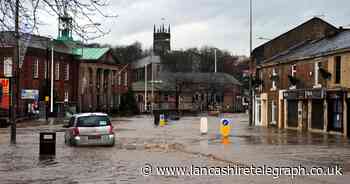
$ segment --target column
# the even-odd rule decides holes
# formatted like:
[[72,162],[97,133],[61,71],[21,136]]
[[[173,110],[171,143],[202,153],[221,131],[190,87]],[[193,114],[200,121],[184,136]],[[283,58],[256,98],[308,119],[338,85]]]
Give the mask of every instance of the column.
[[347,109],[348,108],[347,103],[347,97],[346,93],[344,93],[343,102],[343,136],[347,137],[348,136],[350,135],[347,135],[347,132],[349,131],[347,131],[349,127],[347,126],[348,124],[347,125],[348,120]]
[[100,69],[100,81],[99,96],[99,102],[100,102],[99,106],[101,110],[103,109],[105,104],[104,99],[104,71],[105,71],[104,69]]
[[323,132],[327,133],[328,121],[328,103],[326,99],[324,99],[324,127]]
[[308,101],[308,120],[307,124],[308,130],[311,130],[312,128],[312,101],[310,98]]
[[111,110],[112,98],[112,88],[111,84],[112,78],[112,70],[108,70],[107,73],[107,97],[106,96],[107,101],[106,101],[108,112],[112,111]]
[[81,113],[83,110],[83,101],[84,101],[83,97],[82,93],[83,95],[83,86],[84,80],[85,66],[83,65],[80,66],[80,70],[81,72],[79,74],[79,82],[78,87],[79,85],[78,92],[78,102],[79,108],[78,108]]
[[92,67],[92,80],[91,78],[92,83],[91,88],[92,86],[92,91],[90,95],[91,95],[91,107],[88,108],[92,110],[92,111],[96,111],[97,103],[97,81],[96,83],[97,79],[97,69],[94,67]]

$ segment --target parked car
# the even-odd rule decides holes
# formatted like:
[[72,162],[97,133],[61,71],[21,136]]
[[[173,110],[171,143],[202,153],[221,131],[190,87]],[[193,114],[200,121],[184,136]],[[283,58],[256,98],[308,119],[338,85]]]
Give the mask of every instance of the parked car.
[[79,114],[76,114],[71,117],[69,121],[68,125],[64,126],[68,129],[65,132],[65,143],[71,145],[76,146],[80,146],[89,145],[96,146],[100,145],[107,146],[114,146],[115,142],[115,136],[111,122],[107,114],[101,113],[83,113]]

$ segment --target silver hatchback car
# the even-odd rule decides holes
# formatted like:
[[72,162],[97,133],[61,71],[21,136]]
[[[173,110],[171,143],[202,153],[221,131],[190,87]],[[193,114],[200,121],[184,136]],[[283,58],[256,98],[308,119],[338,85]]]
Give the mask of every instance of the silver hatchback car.
[[70,145],[79,146],[90,146],[88,145],[97,146],[99,145],[104,146],[114,146],[115,142],[115,137],[112,124],[107,114],[101,113],[83,113],[79,114],[76,114],[71,117],[69,121],[69,124],[65,126],[67,129],[65,132],[65,143]]

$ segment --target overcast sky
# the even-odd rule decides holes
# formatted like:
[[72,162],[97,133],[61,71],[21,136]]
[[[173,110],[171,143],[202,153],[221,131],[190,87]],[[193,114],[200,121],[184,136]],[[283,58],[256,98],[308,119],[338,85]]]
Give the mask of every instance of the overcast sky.
[[[144,48],[148,48],[152,46],[153,32],[153,24],[160,24],[162,23],[171,24],[171,45],[172,49],[184,49],[192,47],[199,47],[207,45],[227,50],[234,54],[244,55],[248,55],[249,51],[249,0],[110,0],[110,7],[104,11],[116,13],[120,16],[114,20],[97,20],[105,27],[111,29],[111,33],[103,38],[96,40],[96,42],[114,45],[123,45],[130,44],[136,41],[141,42]],[[265,41],[257,39],[258,37],[273,38],[313,17],[322,15],[325,20],[337,26],[346,25],[350,25],[350,2],[347,0],[275,0],[253,0],[253,48],[261,44]],[[57,36],[57,27],[50,25],[45,28],[48,33]]]

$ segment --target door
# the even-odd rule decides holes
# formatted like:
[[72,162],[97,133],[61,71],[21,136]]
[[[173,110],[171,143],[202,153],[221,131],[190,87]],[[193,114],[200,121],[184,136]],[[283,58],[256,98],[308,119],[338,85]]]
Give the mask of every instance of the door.
[[290,127],[297,128],[298,126],[298,101],[296,100],[288,100],[287,103],[287,123],[288,127]]
[[311,127],[312,129],[316,129],[323,130],[324,128],[324,113],[323,104],[323,100],[313,100],[312,103],[311,121]]
[[329,99],[328,104],[328,130],[332,131],[343,132],[342,118],[343,112],[343,106],[341,98],[336,98],[338,99]]

